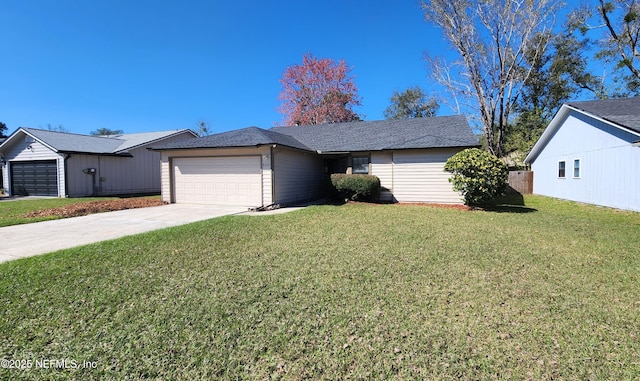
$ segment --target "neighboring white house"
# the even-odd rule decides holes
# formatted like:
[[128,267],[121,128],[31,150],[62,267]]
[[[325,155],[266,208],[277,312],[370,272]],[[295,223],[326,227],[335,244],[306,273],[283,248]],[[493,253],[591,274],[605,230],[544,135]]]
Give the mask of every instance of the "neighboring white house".
[[530,164],[534,173],[533,193],[564,199],[622,209],[640,211],[640,131],[640,97],[634,98],[565,103],[560,109],[524,161]]
[[256,207],[274,204],[285,204],[317,198],[323,194],[323,186],[332,173],[358,173],[379,176],[383,190],[382,200],[397,202],[460,203],[461,197],[448,181],[450,174],[442,170],[447,158],[465,148],[478,146],[478,137],[474,135],[464,116],[442,117],[343,123],[310,126],[276,127],[269,130],[251,127],[186,141],[155,146],[151,149],[161,151],[162,195],[164,201],[175,203],[220,204]]
[[0,145],[0,165],[2,169],[4,189],[11,195],[33,195],[63,197],[78,197],[96,195],[160,193],[160,154],[147,149],[151,144],[168,143],[193,139],[198,136],[190,130],[179,130],[130,134],[121,134],[110,136],[92,136],[58,132],[29,128],[19,128]]

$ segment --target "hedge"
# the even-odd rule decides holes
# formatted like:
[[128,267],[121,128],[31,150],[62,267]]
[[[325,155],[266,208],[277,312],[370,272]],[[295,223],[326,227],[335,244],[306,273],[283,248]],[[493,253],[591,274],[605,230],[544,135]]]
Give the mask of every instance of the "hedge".
[[341,198],[357,201],[377,201],[380,193],[380,181],[377,176],[360,174],[331,174],[331,183],[335,193]]

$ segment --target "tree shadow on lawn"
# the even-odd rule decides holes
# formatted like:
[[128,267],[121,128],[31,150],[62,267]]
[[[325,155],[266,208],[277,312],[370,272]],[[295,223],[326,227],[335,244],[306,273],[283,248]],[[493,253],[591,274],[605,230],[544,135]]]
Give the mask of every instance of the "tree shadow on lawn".
[[521,193],[516,192],[512,192],[508,191],[506,195],[496,199],[488,205],[484,205],[480,208],[486,211],[500,213],[526,213],[537,212],[537,209],[528,207],[525,206],[524,198]]

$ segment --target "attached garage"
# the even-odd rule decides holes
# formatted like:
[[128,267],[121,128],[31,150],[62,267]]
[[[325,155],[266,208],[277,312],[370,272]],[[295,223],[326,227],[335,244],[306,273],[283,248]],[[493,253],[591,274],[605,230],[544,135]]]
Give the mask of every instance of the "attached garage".
[[45,196],[58,196],[58,172],[56,160],[37,160],[39,161],[10,162],[11,184],[11,194],[16,195]]
[[233,156],[229,157],[211,157],[173,158],[173,194],[175,203],[206,204],[244,206],[262,206],[262,172],[260,156]]
[[161,152],[162,200],[171,203],[216,204],[254,207],[293,204],[321,197],[327,190],[326,177],[337,170],[353,173],[355,161],[359,173],[367,172],[379,178],[384,189],[381,195],[384,201],[440,203],[462,203],[460,195],[452,189],[448,173],[442,170],[448,158],[465,148],[478,146],[478,140],[463,116],[406,119],[363,122],[364,121],[308,126],[275,127],[268,130],[252,127],[224,132],[186,141],[156,146],[151,149]]

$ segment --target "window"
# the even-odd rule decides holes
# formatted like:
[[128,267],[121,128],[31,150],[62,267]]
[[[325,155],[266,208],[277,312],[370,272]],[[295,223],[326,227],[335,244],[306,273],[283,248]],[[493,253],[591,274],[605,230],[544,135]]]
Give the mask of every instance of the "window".
[[368,174],[369,172],[369,159],[368,155],[363,157],[353,157],[352,160],[352,173],[355,174]]
[[566,162],[564,161],[559,161],[558,164],[558,177],[561,178],[565,178],[565,172]]
[[575,178],[579,178],[580,176],[580,159],[574,159],[573,170],[573,177]]

